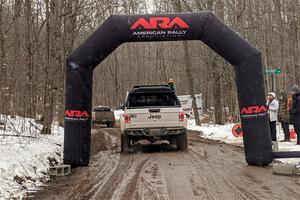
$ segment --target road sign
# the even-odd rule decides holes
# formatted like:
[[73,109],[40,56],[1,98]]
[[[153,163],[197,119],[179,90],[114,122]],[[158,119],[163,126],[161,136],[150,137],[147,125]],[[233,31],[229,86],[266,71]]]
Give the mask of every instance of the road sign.
[[282,72],[282,70],[278,68],[268,68],[270,69],[266,69],[264,73],[267,74],[271,74],[269,75],[274,74],[281,74]]
[[242,126],[241,124],[235,124],[232,129],[232,133],[236,138],[243,137],[243,133]]
[[282,70],[279,68],[269,68],[264,70],[264,74],[269,75],[271,75],[272,80],[271,81],[272,86],[271,84],[271,90],[274,91],[275,91],[276,87],[276,76],[274,76],[282,73]]

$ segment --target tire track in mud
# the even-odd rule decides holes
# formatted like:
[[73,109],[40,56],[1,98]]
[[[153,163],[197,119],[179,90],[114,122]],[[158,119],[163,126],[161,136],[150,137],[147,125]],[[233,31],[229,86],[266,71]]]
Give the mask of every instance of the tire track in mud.
[[[206,183],[205,186],[210,189],[211,192],[213,187],[213,191],[217,191],[212,195],[208,194],[208,199],[257,199],[256,197],[239,185],[241,183],[236,181],[238,180],[234,180],[226,174],[224,168],[228,167],[232,168],[232,163],[225,163],[228,164],[220,168],[219,163],[223,160],[227,160],[221,158],[222,154],[217,162],[211,162],[218,159],[215,153],[208,153],[212,146],[208,146],[208,144],[216,145],[220,148],[219,151],[226,154],[227,149],[230,145],[225,144],[226,148],[224,149],[220,149],[224,146],[223,142],[217,141],[213,141],[198,137],[192,136],[192,141],[203,144],[202,146],[196,145],[196,148],[192,145],[189,146],[189,150],[186,155],[188,159],[192,162],[195,167],[200,169],[201,171],[199,175],[203,178],[203,174],[205,175],[204,179]],[[234,150],[239,150],[236,152],[241,152],[242,149],[239,147],[233,146]],[[196,191],[198,194],[199,190],[199,186]],[[200,187],[202,191],[204,187]]]
[[101,128],[103,129],[93,129],[92,132],[91,159],[89,167],[80,167],[72,170],[73,172],[71,176],[62,177],[58,177],[51,180],[50,185],[43,190],[34,195],[34,199],[73,199],[89,199],[88,197],[92,195],[97,188],[101,187],[105,187],[105,184],[110,177],[112,175],[120,160],[120,154],[116,152],[118,152],[118,147],[116,146],[119,142],[118,131],[111,129]]
[[105,183],[105,187],[98,188],[98,189],[91,198],[96,200],[101,199],[123,199],[125,200],[132,199],[135,194],[137,190],[137,181],[144,166],[147,161],[148,161],[149,157],[144,158],[139,160],[135,158],[130,154],[128,155],[122,155],[120,161],[113,174],[109,178],[109,180]]
[[212,196],[210,192],[208,191],[212,190],[216,191],[217,187],[216,183],[210,183],[208,178],[209,174],[207,173],[205,168],[199,160],[198,156],[196,156],[193,154],[189,152],[190,150],[190,148],[188,148],[188,151],[185,155],[186,160],[192,164],[197,174],[193,173],[192,176],[191,180],[190,180],[193,190],[195,196],[199,196],[202,199],[212,199],[217,198],[216,199],[220,199],[223,197],[219,195],[216,197],[216,195]]
[[[206,179],[216,184],[222,194],[222,199],[300,199],[299,185],[294,183],[300,180],[300,177],[286,177],[273,175],[270,167],[255,167],[247,165],[244,160],[243,148],[225,144],[219,141],[207,141],[207,139],[201,138],[197,139],[193,136],[193,144],[189,146],[187,157],[190,153],[190,157],[194,157],[199,160],[195,162],[195,168],[202,166],[204,167],[203,173],[207,174]],[[212,193],[212,199],[218,199],[218,194]],[[206,151],[208,155],[204,156]],[[204,158],[208,156],[208,158]]]
[[136,166],[131,168],[134,168],[130,174],[127,178],[123,179],[122,183],[119,184],[125,186],[127,187],[121,187],[119,191],[117,190],[114,194],[112,198],[113,199],[122,199],[127,200],[132,199],[136,199],[137,198],[133,198],[137,196],[137,183],[143,168],[150,158],[151,157],[148,157],[144,159],[138,162],[141,162]]
[[120,161],[117,166],[115,170],[113,172],[108,178],[108,180],[109,181],[105,182],[105,187],[97,187],[96,190],[92,196],[89,196],[89,199],[111,199],[112,195],[113,197],[114,192],[119,185],[122,181],[123,177],[130,168],[133,162],[133,160],[132,156],[128,156],[127,158],[123,157],[121,157]]
[[[213,190],[218,193],[216,193],[213,198],[210,195],[209,199],[223,199],[221,198],[228,199],[257,199],[253,195],[249,193],[244,190],[241,190],[242,188],[238,186],[234,183],[230,181],[229,177],[226,177],[224,173],[216,167],[210,163],[209,163],[207,159],[208,155],[207,156],[207,151],[204,150],[204,155],[199,154],[196,150],[191,147],[190,146],[187,156],[190,156],[194,158],[190,159],[190,161],[194,163],[195,163],[195,168],[201,167],[200,168],[202,173],[206,174],[205,175],[205,179],[203,180],[209,180],[209,185],[208,183],[210,189],[213,188]],[[192,159],[195,158],[195,160]]]
[[171,199],[190,200],[206,199],[210,200],[221,199],[300,199],[300,185],[299,178],[295,177],[290,178],[277,176],[272,175],[270,168],[261,168],[248,166],[244,161],[243,148],[231,146],[218,141],[213,141],[199,137],[199,134],[191,131],[188,135],[189,145],[188,150],[184,152],[173,151],[161,152],[155,150],[149,152],[126,154],[120,154],[119,129],[103,129],[93,130],[92,157],[90,167],[75,169],[75,173],[69,177],[59,178],[37,199],[84,199],[107,200],[111,199],[118,200],[167,200]]
[[[136,186],[137,184],[137,180],[143,167],[147,161],[151,156],[142,157],[142,156],[137,159],[134,154],[119,154],[119,160],[117,164],[113,169],[111,169],[109,174],[107,174],[105,178],[101,177],[97,178],[98,184],[95,184],[85,197],[85,198],[92,199],[131,199],[137,190]],[[104,129],[100,132],[103,132],[106,140],[111,147],[111,149],[117,150],[119,152],[120,148],[118,144],[120,139],[119,140],[120,133],[114,129]],[[103,174],[103,172],[99,172],[99,174]]]
[[[241,165],[241,162],[235,163],[236,156],[241,157],[240,153],[244,150],[240,146],[227,145],[220,141],[214,141],[208,140],[204,138],[199,138],[197,142],[204,145],[189,146],[189,151],[187,155],[191,155],[196,158],[195,167],[202,166],[202,172],[206,174],[206,179],[210,179],[213,185],[215,185],[214,190],[221,191],[223,199],[268,199],[268,194],[264,194],[260,193],[259,194],[247,191],[245,185],[251,186],[259,184],[265,193],[269,191],[269,187],[262,182],[257,180],[252,177],[252,179],[238,175],[232,175],[225,172],[232,171],[236,170],[238,171],[243,167],[236,167],[235,164]],[[214,194],[212,199],[218,199],[215,194]],[[227,167],[230,169],[228,171],[224,169]],[[197,139],[193,137],[194,143]],[[213,153],[208,153],[211,149]],[[218,147],[219,149],[215,148]]]
[[[118,154],[113,154],[108,151],[105,152],[101,152],[98,156],[100,157],[99,160],[89,167],[87,174],[83,177],[81,182],[75,187],[70,192],[70,196],[69,194],[70,199],[82,199],[89,198],[91,194],[93,194],[96,188],[103,187],[108,180],[109,180],[110,176],[113,172],[118,162],[119,164],[119,158]],[[107,160],[111,160],[111,162],[107,162]]]
[[165,179],[159,171],[159,166],[157,162],[153,162],[151,158],[147,163],[142,170],[142,171],[138,180],[137,186],[138,190],[137,190],[135,195],[135,199],[142,200],[146,200],[150,199],[155,200],[169,200],[168,192]]
[[[115,152],[116,148],[115,146],[119,139],[116,136],[112,135],[110,129],[103,129],[101,134],[95,137],[99,139],[95,140],[93,145],[95,149],[100,149],[97,155],[93,155],[92,162],[87,169],[86,175],[85,175],[77,186],[73,188],[69,194],[69,199],[90,199],[97,189],[104,187],[106,183],[110,178],[116,169],[120,162],[120,155]],[[98,132],[93,134],[99,134]],[[98,142],[98,144],[94,143]]]

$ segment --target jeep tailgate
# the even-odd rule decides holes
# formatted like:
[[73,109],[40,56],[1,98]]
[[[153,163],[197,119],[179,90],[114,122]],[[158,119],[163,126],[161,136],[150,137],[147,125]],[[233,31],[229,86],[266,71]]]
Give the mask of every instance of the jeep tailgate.
[[97,111],[96,113],[95,111],[96,119],[97,120],[105,120],[103,119],[107,120],[109,119],[110,120],[114,120],[114,113],[111,111]]
[[130,128],[147,128],[152,127],[150,128],[161,127],[174,127],[183,126],[184,122],[180,121],[179,120],[179,113],[182,113],[182,108],[178,107],[173,107],[175,108],[147,108],[131,109],[127,109],[126,112],[130,117]]

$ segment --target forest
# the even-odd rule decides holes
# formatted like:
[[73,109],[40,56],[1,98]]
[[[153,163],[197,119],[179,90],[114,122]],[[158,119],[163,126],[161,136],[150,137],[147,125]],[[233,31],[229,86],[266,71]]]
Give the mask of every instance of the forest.
[[[280,69],[281,73],[274,76],[276,85],[272,88],[272,76],[265,74],[265,84],[266,92],[288,90],[295,84],[300,84],[300,0],[151,0],[103,0],[99,1],[87,0],[0,0],[0,113],[13,116],[20,116],[36,118],[42,115],[44,126],[44,133],[49,135],[51,122],[55,120],[63,124],[65,60],[69,53],[77,47],[111,15],[132,14],[163,13],[211,11],[239,34],[261,50],[264,69]],[[239,112],[234,74],[234,70],[232,66],[202,43],[198,41],[177,41],[179,42],[127,43],[122,45],[117,49],[103,62],[94,70],[93,99],[93,105],[103,105],[115,108],[123,101],[127,90],[138,84],[166,84],[170,77],[175,80],[177,95],[202,93],[204,103],[204,107],[207,112],[214,112],[215,123],[235,122],[239,120]]]

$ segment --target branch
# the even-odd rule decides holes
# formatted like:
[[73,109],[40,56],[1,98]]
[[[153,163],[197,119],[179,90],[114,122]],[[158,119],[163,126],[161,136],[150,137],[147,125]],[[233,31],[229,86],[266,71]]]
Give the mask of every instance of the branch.
[[18,137],[31,138],[37,138],[34,136],[30,136],[22,135],[8,134],[0,134],[0,138],[1,136],[4,137],[8,136],[13,137]]

